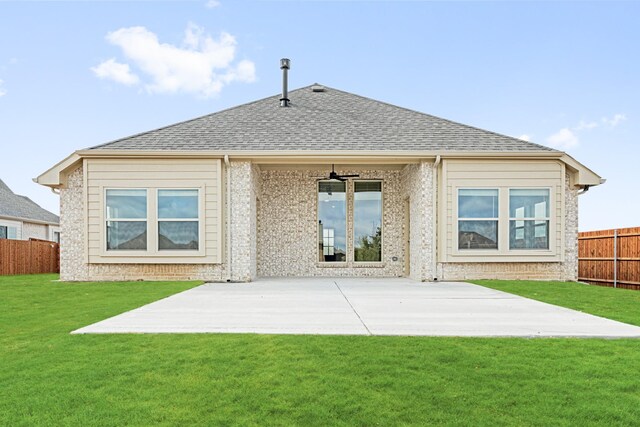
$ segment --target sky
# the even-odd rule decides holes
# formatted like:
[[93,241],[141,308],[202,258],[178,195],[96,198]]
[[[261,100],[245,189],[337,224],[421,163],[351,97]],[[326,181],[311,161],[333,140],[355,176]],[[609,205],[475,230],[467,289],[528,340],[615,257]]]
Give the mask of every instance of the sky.
[[31,180],[74,151],[272,95],[280,92],[279,58],[291,58],[290,89],[317,83],[563,150],[608,180],[580,197],[580,231],[640,225],[640,197],[636,195],[639,173],[640,146],[636,138],[640,131],[640,2],[554,1],[445,2],[425,1],[187,1],[0,1],[0,177],[15,191],[58,214],[58,196]]

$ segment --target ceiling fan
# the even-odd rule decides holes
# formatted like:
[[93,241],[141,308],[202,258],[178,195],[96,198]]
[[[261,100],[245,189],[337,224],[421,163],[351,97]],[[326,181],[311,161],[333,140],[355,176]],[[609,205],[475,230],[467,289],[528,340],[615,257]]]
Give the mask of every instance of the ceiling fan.
[[324,177],[317,178],[319,179],[317,180],[322,180],[339,181],[343,182],[347,180],[347,178],[350,178],[359,177],[359,174],[347,174],[341,175],[335,172],[334,164],[332,164],[332,169],[330,173],[328,178]]

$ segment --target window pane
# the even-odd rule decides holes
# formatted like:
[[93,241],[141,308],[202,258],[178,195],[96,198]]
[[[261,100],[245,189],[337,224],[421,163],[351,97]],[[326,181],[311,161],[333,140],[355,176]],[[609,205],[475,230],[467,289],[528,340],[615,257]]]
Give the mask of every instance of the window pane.
[[160,250],[198,250],[199,245],[198,228],[198,221],[162,221],[158,223],[159,229],[158,243]]
[[147,250],[147,233],[146,229],[147,225],[146,221],[107,221],[107,250]]
[[0,239],[7,239],[7,227],[5,226],[0,226]]
[[458,195],[458,218],[498,218],[498,189],[460,189]]
[[198,190],[158,190],[158,218],[198,218]]
[[107,219],[146,219],[147,215],[147,205],[146,190],[106,190],[106,210]]
[[509,202],[510,206],[510,218],[549,218],[549,189],[511,189]]
[[458,249],[498,249],[498,221],[470,221],[459,221]]
[[346,187],[345,182],[324,181],[326,182],[319,182],[318,193],[318,212],[319,260],[328,262],[337,261],[342,262],[346,261],[346,196],[345,191]]
[[549,249],[549,221],[523,220],[510,220],[510,249]]
[[381,182],[356,182],[354,184],[354,261],[363,261],[376,262],[382,260],[382,201]]
[[7,229],[7,238],[10,239],[17,239],[17,227],[8,226]]

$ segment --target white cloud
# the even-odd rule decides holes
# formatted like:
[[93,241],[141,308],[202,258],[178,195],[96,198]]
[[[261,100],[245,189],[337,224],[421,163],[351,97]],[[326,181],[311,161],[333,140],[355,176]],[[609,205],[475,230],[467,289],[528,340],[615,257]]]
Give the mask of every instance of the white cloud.
[[205,7],[210,8],[210,9],[218,7],[221,5],[220,1],[216,0],[208,0],[205,5]]
[[524,134],[517,137],[517,138],[522,140],[525,141],[530,142],[531,140],[531,136],[527,134]]
[[584,130],[589,130],[598,127],[598,122],[593,122],[595,121],[588,122],[584,120],[581,120],[578,125],[573,129],[577,131]]
[[612,118],[603,117],[601,120],[603,123],[611,127],[615,127],[627,119],[626,115],[618,113],[619,114],[615,114]]
[[616,114],[611,117],[602,117],[600,121],[589,121],[581,120],[578,125],[573,128],[574,131],[591,130],[600,127],[604,125],[611,127],[615,127],[627,119],[625,114]]
[[566,150],[577,146],[579,143],[578,137],[568,128],[564,128],[547,138],[547,143],[551,146],[558,149],[562,150]]
[[0,80],[0,97],[4,96],[7,93],[5,89],[2,87],[4,82],[1,78]]
[[182,46],[159,42],[157,35],[143,27],[122,28],[108,34],[106,38],[109,42],[121,48],[125,57],[148,77],[145,87],[150,93],[191,93],[207,97],[218,94],[225,85],[234,82],[255,82],[255,66],[252,61],[242,60],[234,65],[237,42],[233,36],[223,31],[217,40],[205,33],[203,28],[191,23],[186,28]]
[[104,79],[109,79],[125,85],[134,85],[139,83],[139,77],[131,72],[129,65],[127,64],[118,63],[114,57],[92,68],[91,69],[97,77]]
[[[575,127],[565,127],[547,138],[547,143],[551,146],[562,150],[566,150],[578,146],[580,142],[577,133],[587,130],[589,131],[597,128],[601,128],[605,126],[612,128],[617,126],[628,118],[624,114],[619,113],[609,117],[603,117],[598,121],[591,121],[581,120]],[[528,135],[523,135],[519,138],[528,141]]]

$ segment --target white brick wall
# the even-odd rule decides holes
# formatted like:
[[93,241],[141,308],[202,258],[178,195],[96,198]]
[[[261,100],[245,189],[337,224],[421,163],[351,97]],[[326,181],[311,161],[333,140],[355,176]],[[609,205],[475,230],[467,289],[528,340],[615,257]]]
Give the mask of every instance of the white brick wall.
[[27,240],[31,238],[39,239],[44,240],[49,240],[48,229],[48,225],[30,223],[24,221],[22,229],[22,239]]
[[[383,261],[379,267],[374,267],[370,264],[357,264],[353,262],[352,205],[352,191],[347,191],[347,238],[349,245],[347,260],[342,267],[326,267],[318,262],[317,246],[318,242],[317,219],[317,177],[326,172],[316,170],[265,170],[261,172],[262,188],[258,213],[257,268],[258,276],[278,277],[289,276],[332,276],[393,277],[403,275],[403,264],[404,250],[402,232],[404,210],[401,186],[401,170],[341,170],[336,172],[348,174],[357,173],[361,179],[383,179]],[[353,181],[349,180],[348,185],[353,186]]]
[[421,163],[407,165],[402,172],[402,180],[403,200],[409,197],[410,243],[410,277],[415,280],[432,280],[434,274],[432,270],[433,244],[433,207],[435,196],[433,192],[433,182],[434,174],[433,163],[421,162]]

